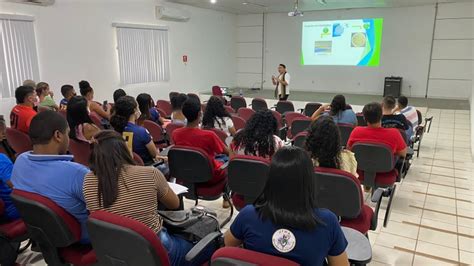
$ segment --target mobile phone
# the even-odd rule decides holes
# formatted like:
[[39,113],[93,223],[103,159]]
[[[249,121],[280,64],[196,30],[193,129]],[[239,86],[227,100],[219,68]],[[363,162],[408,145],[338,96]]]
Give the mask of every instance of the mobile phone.
[[106,100],[104,101],[102,106],[104,111],[107,111],[108,107],[108,101]]

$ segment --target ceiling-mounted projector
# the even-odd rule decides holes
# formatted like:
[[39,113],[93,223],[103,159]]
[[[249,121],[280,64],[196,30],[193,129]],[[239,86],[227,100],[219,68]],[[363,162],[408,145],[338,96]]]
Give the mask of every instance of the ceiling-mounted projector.
[[297,0],[295,1],[294,10],[289,12],[288,15],[289,17],[293,17],[302,16],[304,15],[303,12],[298,10],[298,8],[299,0]]

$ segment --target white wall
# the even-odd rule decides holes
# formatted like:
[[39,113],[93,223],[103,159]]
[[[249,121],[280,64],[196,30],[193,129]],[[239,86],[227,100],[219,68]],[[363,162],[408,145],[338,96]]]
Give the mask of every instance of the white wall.
[[[155,19],[155,7],[159,2],[152,0],[57,0],[55,5],[48,7],[41,7],[11,3],[0,2],[0,13],[30,15],[35,17],[35,27],[41,80],[49,82],[56,94],[56,100],[60,100],[61,96],[59,90],[62,84],[73,84],[78,91],[78,80],[88,79],[95,90],[97,100],[112,100],[112,92],[120,86],[115,30],[112,26],[112,22],[120,22],[140,24],[169,25],[169,40],[171,75],[171,82],[126,87],[126,91],[133,95],[143,92],[148,92],[155,98],[167,98],[169,91],[174,90],[185,92],[196,91],[209,91],[212,85],[235,86],[236,60],[236,24],[237,16],[227,13],[185,6],[178,6],[191,12],[191,20],[186,23],[160,21]],[[0,112],[8,115],[14,101],[10,99],[2,99],[0,103]],[[189,61],[187,65],[182,63],[182,55],[188,55]]]
[[[424,97],[427,84],[435,10],[434,6],[422,6],[420,7],[373,9],[359,9],[309,12],[305,12],[304,17],[292,18],[283,13],[267,14],[265,24],[265,42],[264,71],[266,80],[270,79],[271,75],[276,73],[276,69],[279,63],[285,63],[292,78],[292,90],[331,92],[366,94],[383,94],[384,77],[393,75],[404,77],[402,93],[406,95]],[[380,67],[328,66],[303,66],[299,65],[301,46],[302,21],[349,19],[360,18],[379,18],[384,18],[384,24],[380,62]],[[266,82],[266,87],[270,86],[271,82]]]
[[472,50],[474,46],[474,3],[453,3],[439,4],[436,20],[435,33],[433,43],[433,50],[429,83],[428,96],[442,98],[461,98],[465,99],[470,98],[472,89],[472,79],[473,73],[472,60],[474,60],[474,54]]

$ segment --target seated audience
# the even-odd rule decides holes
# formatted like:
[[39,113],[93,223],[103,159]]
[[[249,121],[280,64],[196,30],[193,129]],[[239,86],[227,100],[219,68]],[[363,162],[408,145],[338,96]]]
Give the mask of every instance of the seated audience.
[[136,124],[137,119],[141,116],[141,114],[136,101],[132,96],[121,96],[113,107],[115,111],[111,118],[110,122],[115,131],[119,132],[125,140],[130,150],[134,152],[140,156],[146,165],[150,165],[154,164],[156,159],[162,159],[162,157],[158,156],[158,152],[152,137],[146,129]]
[[120,97],[125,96],[126,96],[126,92],[122,89],[120,88],[116,90],[115,90],[113,94],[114,103],[116,103]]
[[12,110],[10,116],[10,127],[28,134],[29,129],[31,121],[37,113],[34,109],[34,106],[37,101],[37,96],[35,91],[33,87],[25,86],[19,86],[15,91],[15,96],[17,104]]
[[69,135],[71,139],[77,140],[85,142],[91,143],[93,136],[101,130],[94,124],[89,115],[88,105],[88,101],[82,96],[73,96],[69,101],[67,111],[67,119],[70,129]]
[[16,153],[11,146],[10,146],[6,137],[6,123],[3,115],[0,115],[0,153],[4,153],[11,161],[15,161],[16,157],[15,156]]
[[211,163],[213,164],[213,178],[207,183],[214,184],[226,179],[226,171],[219,168],[222,166],[223,162],[215,159],[216,156],[222,154],[228,155],[229,153],[228,149],[222,141],[214,132],[206,130],[200,129],[199,126],[202,116],[201,106],[199,102],[192,98],[188,98],[183,105],[182,111],[187,121],[186,127],[177,129],[173,132],[172,139],[175,144],[185,146],[200,148],[204,150],[207,154]]
[[[99,210],[104,210],[140,221],[156,233],[168,253],[171,265],[189,265],[185,260],[186,253],[193,247],[192,243],[170,233],[162,226],[163,220],[157,212],[159,202],[169,209],[176,209],[180,205],[178,197],[169,186],[161,172],[152,167],[136,166],[123,138],[117,133],[113,131],[103,131],[95,137],[94,147],[91,157],[91,172],[86,175],[84,183],[84,194],[88,211],[93,212]],[[210,259],[210,254],[206,256],[196,260],[194,264],[199,265]]]
[[318,209],[315,200],[315,179],[313,175],[313,164],[306,151],[292,146],[279,149],[272,158],[268,179],[263,191],[253,205],[248,205],[240,211],[229,229],[225,234],[225,246],[238,247],[242,245],[247,249],[289,259],[302,265],[325,265],[326,257],[330,265],[349,265],[347,256],[345,251],[348,244],[342,231],[337,217],[327,209]]
[[276,135],[278,124],[276,119],[270,110],[263,110],[255,113],[247,122],[244,129],[237,132],[230,147],[232,154],[246,155],[257,156],[265,158],[270,158],[279,149],[284,146],[283,141]]
[[314,122],[313,122],[309,130],[309,134],[306,140],[306,149],[310,152],[315,166],[339,169],[346,171],[357,177],[357,162],[353,153],[352,152],[341,147],[340,135],[339,130],[331,117],[320,117]]
[[382,122],[382,126],[386,128],[396,128],[401,130],[405,130],[409,140],[412,134],[411,124],[407,120],[404,115],[400,114],[394,114],[394,110],[396,106],[396,99],[391,96],[386,96],[383,101],[382,106],[383,111]]
[[154,122],[161,126],[165,125],[164,124],[169,122],[170,121],[161,117],[158,111],[155,107],[154,101],[150,95],[146,93],[142,93],[137,96],[136,100],[139,106],[139,107],[141,114],[140,118],[137,120],[137,124],[141,125],[142,127],[144,120],[149,120]]
[[391,148],[394,155],[402,157],[405,157],[407,152],[407,146],[398,129],[392,128],[382,128],[382,106],[378,103],[370,103],[364,106],[363,111],[364,118],[367,123],[367,127],[356,127],[351,134],[347,144],[348,149],[351,149],[354,144],[358,142],[375,142],[384,144]]
[[[80,91],[81,95],[85,97],[88,100],[90,112],[94,112],[98,115],[104,119],[109,120],[110,118],[110,109],[107,105],[107,107],[102,106],[101,104],[94,101],[93,102],[94,95],[94,91],[92,87],[90,85],[88,81],[83,81],[79,82]],[[105,108],[106,110],[103,109]]]
[[51,110],[56,111],[60,109],[53,99],[54,95],[52,91],[51,92],[49,86],[50,85],[45,82],[39,82],[36,87],[36,91],[39,101],[39,105],[40,109],[42,107]]
[[336,95],[332,100],[331,104],[325,104],[320,107],[315,112],[311,117],[313,121],[317,119],[320,115],[328,116],[332,117],[336,124],[350,124],[356,126],[357,124],[357,119],[356,115],[353,110],[347,107],[346,101],[344,95]]
[[11,221],[20,218],[19,214],[13,203],[10,195],[12,192],[13,185],[10,181],[13,167],[12,161],[4,154],[0,152],[0,198],[4,204],[4,211],[3,216],[0,216],[0,223],[5,222]]
[[230,115],[225,108],[222,99],[216,96],[211,96],[207,103],[205,111],[203,116],[202,127],[206,129],[216,128],[226,132],[228,136],[234,135],[236,131],[235,129]]
[[68,84],[61,86],[61,94],[62,94],[64,98],[60,101],[60,109],[63,110],[67,109],[68,102],[72,97],[76,96],[76,93],[73,86],[71,85],[66,85]]
[[39,194],[50,199],[63,208],[77,219],[80,223],[82,227],[81,243],[89,243],[86,225],[88,215],[83,194],[83,186],[84,176],[90,171],[81,164],[71,162],[74,156],[66,154],[69,146],[69,128],[66,119],[58,113],[53,111],[44,111],[35,116],[31,122],[29,132],[29,136],[33,145],[33,151],[24,153],[19,156],[14,165],[11,180],[15,189],[17,189]]
[[182,107],[184,103],[188,98],[187,94],[181,93],[180,94],[171,98],[172,111],[171,118],[171,122],[173,123],[186,125],[187,121],[182,111]]
[[403,114],[410,123],[414,131],[422,121],[418,121],[418,114],[416,108],[412,106],[408,106],[408,98],[404,96],[400,96],[397,101],[398,102],[397,107],[394,111],[395,114]]

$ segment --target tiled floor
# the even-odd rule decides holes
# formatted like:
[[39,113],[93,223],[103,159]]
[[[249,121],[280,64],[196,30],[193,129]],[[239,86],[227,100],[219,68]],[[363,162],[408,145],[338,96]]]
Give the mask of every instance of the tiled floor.
[[[471,154],[470,129],[470,111],[429,109],[426,116],[435,116],[430,132],[425,134],[419,158],[414,159],[413,163],[408,175],[397,187],[396,195],[393,202],[390,220],[387,227],[383,227],[383,218],[385,214],[386,198],[379,214],[379,225],[376,231],[369,233],[369,238],[373,248],[373,258],[370,265],[474,265],[474,198],[473,173],[474,165]],[[211,202],[201,201],[201,204],[217,210],[219,219],[223,220],[230,212],[221,208],[222,200]],[[19,263],[26,264],[44,265],[36,253],[28,252],[19,258]],[[193,202],[187,201],[185,206],[191,206]],[[227,224],[224,230],[229,229]]]

